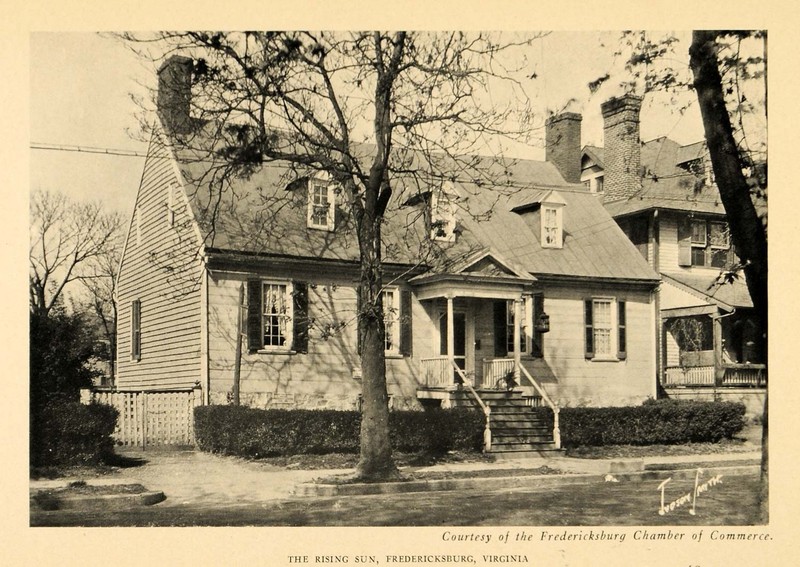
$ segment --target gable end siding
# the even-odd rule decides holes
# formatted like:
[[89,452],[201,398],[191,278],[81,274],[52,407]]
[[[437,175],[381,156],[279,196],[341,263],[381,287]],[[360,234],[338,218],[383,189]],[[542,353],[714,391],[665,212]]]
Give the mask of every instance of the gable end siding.
[[[198,255],[199,245],[196,230],[186,207],[187,202],[170,155],[158,138],[154,137],[149,149],[136,202],[136,212],[139,216],[141,239],[138,244],[134,227],[129,231],[117,286],[119,313],[117,351],[118,370],[117,387],[121,389],[166,389],[191,387],[201,380],[201,294],[202,266]],[[141,300],[141,359],[135,362],[131,357],[131,301]],[[178,186],[174,198],[174,224],[170,226],[167,212],[169,184]]]

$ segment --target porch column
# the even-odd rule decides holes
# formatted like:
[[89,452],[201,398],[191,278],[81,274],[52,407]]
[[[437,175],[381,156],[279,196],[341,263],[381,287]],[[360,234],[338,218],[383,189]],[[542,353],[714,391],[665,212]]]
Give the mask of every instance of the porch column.
[[518,386],[520,383],[520,376],[521,354],[520,350],[521,334],[521,313],[522,299],[518,298],[514,300],[514,366],[514,379]]
[[450,364],[451,373],[454,363],[454,324],[453,301],[453,297],[449,294],[446,298],[447,302],[447,354]]
[[719,316],[712,316],[712,324],[713,330],[712,334],[713,338],[714,366],[714,380],[715,386],[721,386],[724,378],[725,370],[723,360],[722,328],[721,319]]

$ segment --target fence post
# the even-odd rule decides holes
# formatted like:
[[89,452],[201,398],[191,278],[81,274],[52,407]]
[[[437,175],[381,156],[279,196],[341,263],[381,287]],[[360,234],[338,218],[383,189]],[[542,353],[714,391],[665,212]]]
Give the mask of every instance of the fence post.
[[91,403],[93,399],[93,391],[89,388],[80,388],[80,403],[86,405]]

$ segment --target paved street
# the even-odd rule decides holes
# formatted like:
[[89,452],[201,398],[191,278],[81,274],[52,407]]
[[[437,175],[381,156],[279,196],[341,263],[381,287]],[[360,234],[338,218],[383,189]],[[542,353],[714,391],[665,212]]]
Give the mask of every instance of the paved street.
[[[551,489],[523,490],[478,490],[329,498],[286,498],[258,501],[251,499],[228,501],[194,499],[190,504],[169,497],[165,503],[122,511],[74,512],[32,512],[32,526],[414,526],[585,525],[748,525],[757,522],[757,503],[758,477],[754,475],[722,477],[720,483],[710,487],[697,498],[695,516],[689,513],[690,504],[685,504],[664,515],[659,515],[660,498],[659,481],[623,482],[607,482]],[[666,503],[676,500],[693,489],[693,481],[684,480],[671,482],[666,490]]]

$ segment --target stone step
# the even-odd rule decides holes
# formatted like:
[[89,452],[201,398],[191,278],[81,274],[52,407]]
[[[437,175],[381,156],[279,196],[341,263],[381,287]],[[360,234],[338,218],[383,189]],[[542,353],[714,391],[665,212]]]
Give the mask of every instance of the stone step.
[[492,436],[492,444],[505,447],[505,446],[522,444],[550,444],[554,442],[553,436]]
[[553,452],[557,451],[553,442],[510,442],[508,443],[500,441],[496,442],[493,438],[491,452],[494,453],[521,452],[526,452],[531,451],[535,452],[544,451],[549,451]]
[[545,426],[532,426],[523,424],[508,426],[504,424],[502,425],[492,424],[491,429],[493,435],[546,435],[552,437],[553,433],[553,429]]

